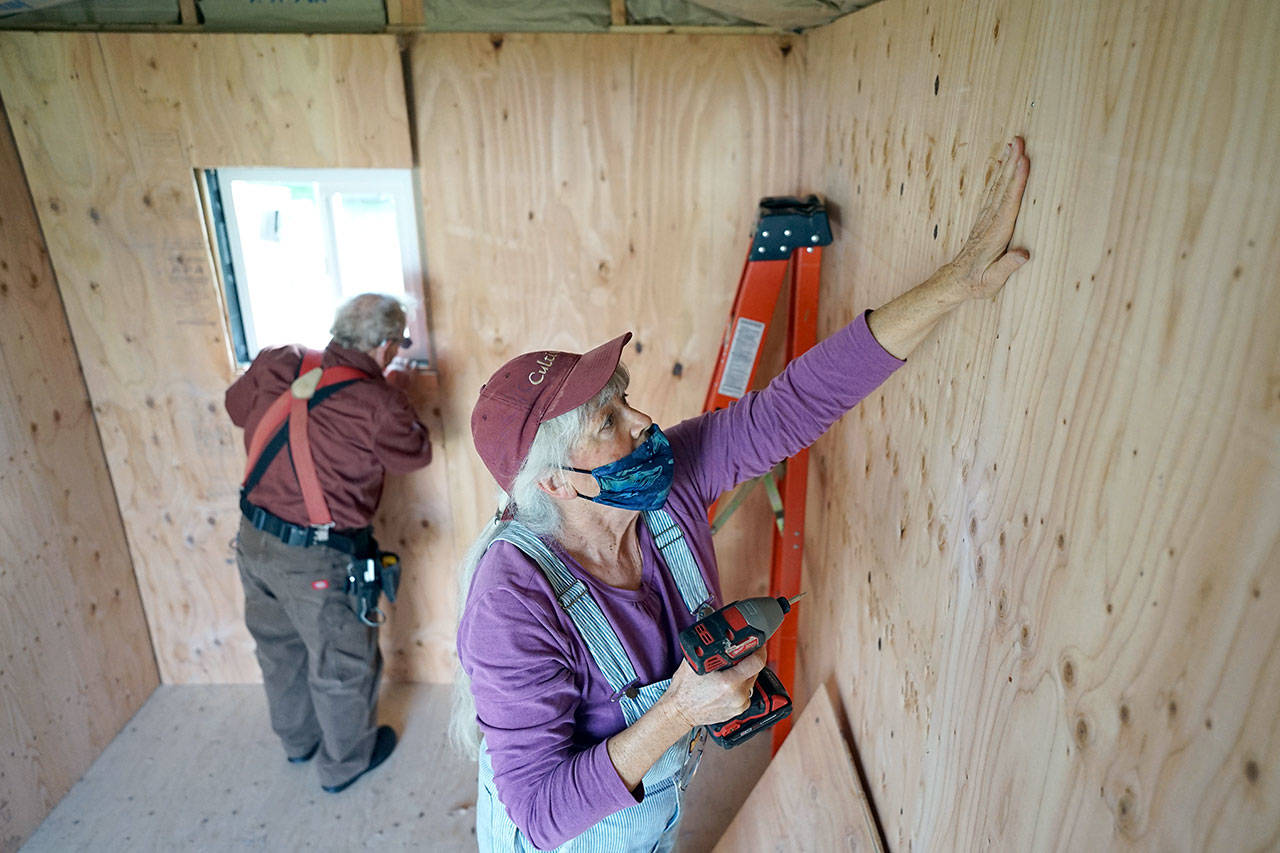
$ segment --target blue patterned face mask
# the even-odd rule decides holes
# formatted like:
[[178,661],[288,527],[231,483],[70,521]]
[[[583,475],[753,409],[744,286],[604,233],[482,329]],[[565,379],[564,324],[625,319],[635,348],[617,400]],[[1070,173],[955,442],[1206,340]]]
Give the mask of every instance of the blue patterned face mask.
[[577,495],[582,498],[605,505],[622,509],[646,511],[660,508],[665,502],[673,481],[674,460],[669,441],[656,424],[651,426],[647,439],[628,455],[611,463],[589,470],[570,468],[566,470],[589,474],[595,478],[600,488],[600,493],[594,496]]

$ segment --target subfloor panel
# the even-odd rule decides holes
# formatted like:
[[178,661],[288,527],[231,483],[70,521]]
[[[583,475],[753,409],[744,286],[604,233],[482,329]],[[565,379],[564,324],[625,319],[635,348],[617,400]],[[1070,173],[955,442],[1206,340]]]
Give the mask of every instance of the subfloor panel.
[[[474,850],[475,763],[457,756],[446,743],[450,688],[443,685],[388,685],[380,703],[380,722],[392,724],[402,736],[398,747],[385,764],[337,796],[321,792],[312,764],[289,765],[269,725],[263,690],[257,685],[161,686],[35,832],[23,851],[114,850],[347,850],[368,847],[445,851]],[[681,839],[681,850],[694,853],[712,848],[764,770],[769,758],[768,738],[761,737],[728,753],[711,746],[692,786]]]

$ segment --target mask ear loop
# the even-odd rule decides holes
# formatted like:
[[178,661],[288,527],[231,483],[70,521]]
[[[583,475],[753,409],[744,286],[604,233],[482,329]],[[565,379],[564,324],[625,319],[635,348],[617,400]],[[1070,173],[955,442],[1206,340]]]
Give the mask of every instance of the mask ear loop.
[[[567,464],[558,464],[557,474],[562,478],[562,482],[574,491],[576,497],[582,499],[590,501],[591,499],[583,495],[564,474],[567,471],[585,474],[594,477],[591,471],[573,467]],[[582,437],[579,435],[567,451],[566,455],[578,448]],[[599,484],[597,480],[597,486],[599,489]]]
[[[585,474],[595,478],[591,471],[577,468],[571,466],[563,465],[558,467],[558,474],[561,478],[563,483],[574,491],[575,497],[586,500],[591,501],[591,498],[582,494],[563,474],[567,471]],[[597,481],[597,487],[600,488],[598,480]]]

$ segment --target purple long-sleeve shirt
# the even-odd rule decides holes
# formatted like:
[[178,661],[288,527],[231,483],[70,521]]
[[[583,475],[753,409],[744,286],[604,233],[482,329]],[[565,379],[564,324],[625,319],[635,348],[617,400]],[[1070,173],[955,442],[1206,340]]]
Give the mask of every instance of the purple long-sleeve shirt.
[[[488,550],[475,571],[458,632],[458,653],[474,694],[478,719],[494,769],[494,782],[512,820],[536,846],[544,849],[561,845],[610,814],[637,802],[612,765],[604,742],[625,727],[620,705],[538,566],[510,543],[499,541]],[[850,408],[878,387],[902,362],[885,351],[871,335],[863,315],[798,358],[763,390],[748,394],[728,408],[686,420],[667,431],[675,458],[674,482],[665,508],[680,526],[717,606],[722,605],[718,570],[706,510],[720,494],[811,444]],[[631,658],[641,686],[670,678],[681,662],[678,632],[694,622],[644,523],[639,524],[642,578],[639,590],[616,589],[594,578],[554,541],[546,542],[574,576],[584,581]]]

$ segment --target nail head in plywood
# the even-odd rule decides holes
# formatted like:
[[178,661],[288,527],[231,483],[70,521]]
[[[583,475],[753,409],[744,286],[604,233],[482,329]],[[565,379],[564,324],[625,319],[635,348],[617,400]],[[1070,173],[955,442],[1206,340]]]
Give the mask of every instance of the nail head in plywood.
[[[715,849],[716,853],[750,853],[754,851],[883,851],[869,800],[859,781],[851,755],[841,733],[837,714],[826,687],[821,687],[798,716],[793,729]],[[695,778],[694,784],[708,784],[710,780]]]

